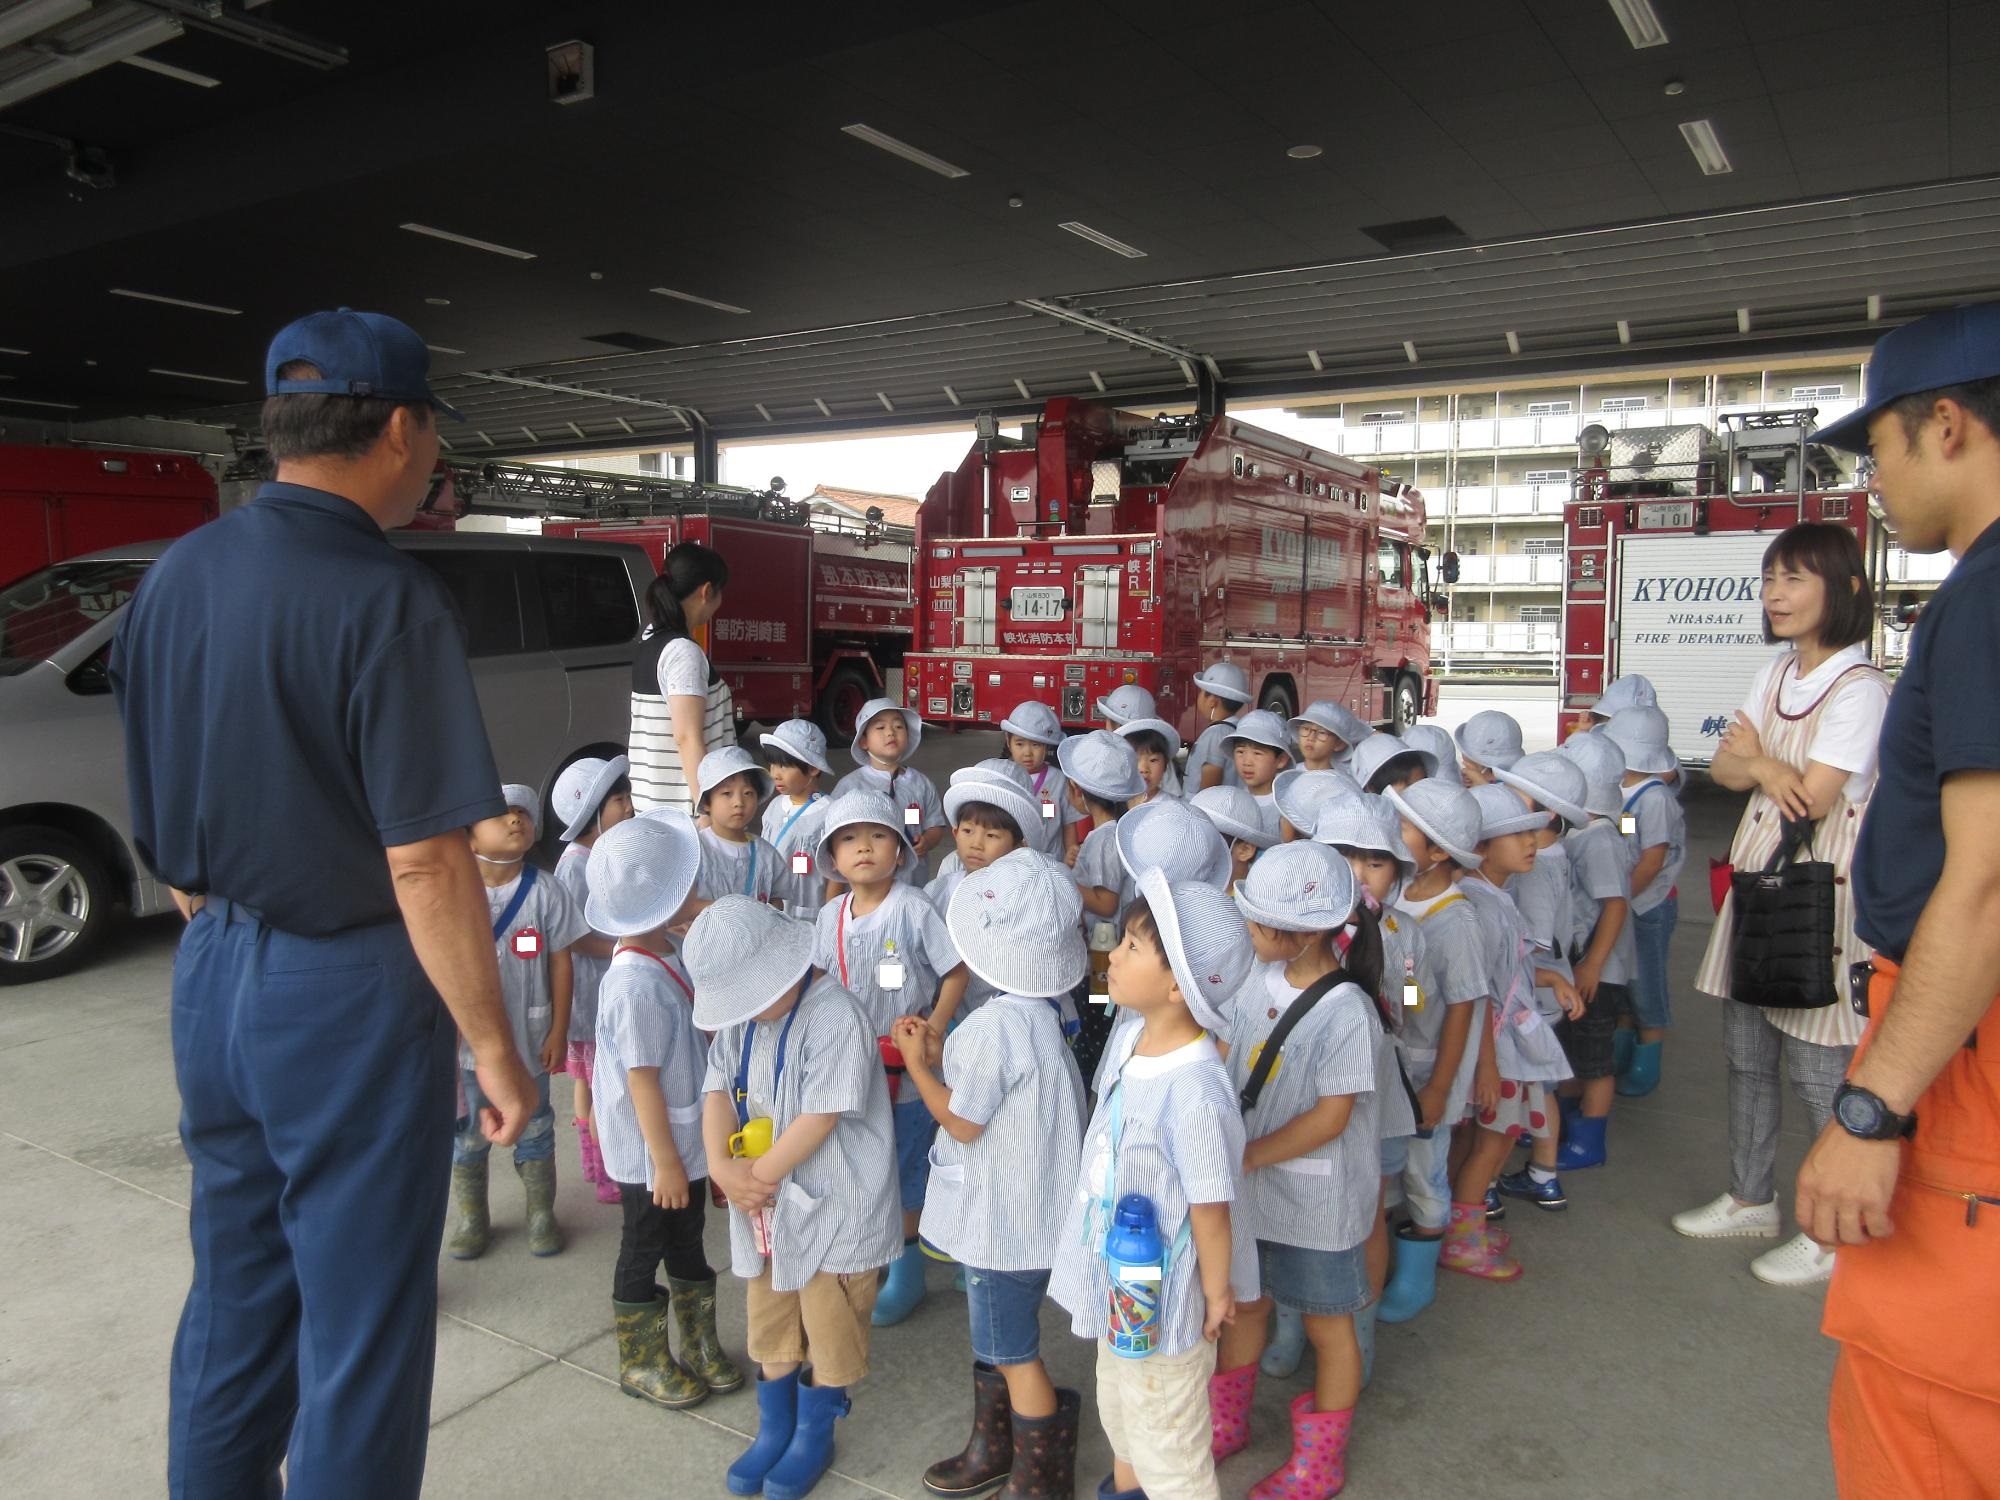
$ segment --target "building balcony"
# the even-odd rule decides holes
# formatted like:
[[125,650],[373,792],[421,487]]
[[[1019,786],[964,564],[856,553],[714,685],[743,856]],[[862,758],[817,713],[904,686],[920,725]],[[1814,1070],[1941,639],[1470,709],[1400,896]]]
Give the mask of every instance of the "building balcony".
[[1561,635],[1559,626],[1553,623],[1437,621],[1430,626],[1430,643],[1434,662],[1440,671],[1461,668],[1535,667],[1554,672],[1560,659]]
[[1460,518],[1486,517],[1561,520],[1571,487],[1566,484],[1518,484],[1463,485],[1447,492],[1447,513]]
[[1701,425],[1719,430],[1722,415],[1795,409],[1802,404],[1818,408],[1818,425],[1824,427],[1858,409],[1858,399],[1798,403],[1775,397],[1768,402],[1666,407],[1613,411],[1585,411],[1539,416],[1505,416],[1366,424],[1328,421],[1315,437],[1319,445],[1348,457],[1409,456],[1424,453],[1552,448],[1574,449],[1579,431],[1594,423],[1613,431],[1662,426]]
[[1458,585],[1523,588],[1560,587],[1563,577],[1564,559],[1559,555],[1502,554],[1461,554]]
[[1888,550],[1885,568],[1885,582],[1904,583],[1938,583],[1943,581],[1951,570],[1954,560],[1948,552],[1929,554],[1915,554],[1906,552],[1899,547],[1891,546]]

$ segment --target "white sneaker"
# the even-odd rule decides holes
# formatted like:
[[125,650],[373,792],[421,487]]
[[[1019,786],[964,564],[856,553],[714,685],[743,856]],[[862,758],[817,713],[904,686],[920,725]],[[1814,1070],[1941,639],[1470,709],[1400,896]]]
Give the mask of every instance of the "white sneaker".
[[1751,1264],[1752,1273],[1761,1281],[1776,1286],[1810,1286],[1828,1281],[1834,1272],[1835,1252],[1824,1250],[1802,1232],[1779,1247],[1756,1258]]
[[1673,1228],[1682,1235],[1699,1239],[1742,1237],[1776,1238],[1780,1231],[1779,1211],[1775,1202],[1752,1207],[1739,1204],[1730,1194],[1726,1193],[1702,1207],[1674,1215],[1671,1221]]

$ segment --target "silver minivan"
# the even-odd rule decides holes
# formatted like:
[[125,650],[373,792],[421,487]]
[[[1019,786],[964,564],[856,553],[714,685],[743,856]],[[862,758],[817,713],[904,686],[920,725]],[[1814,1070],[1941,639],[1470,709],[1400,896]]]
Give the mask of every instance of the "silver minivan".
[[[132,846],[123,736],[108,682],[108,654],[118,620],[143,574],[171,543],[135,544],[66,560],[0,590],[0,985],[66,973],[87,961],[120,907],[139,917],[170,908],[168,891],[145,870]],[[392,543],[437,572],[459,606],[491,747],[503,779],[534,784],[542,795],[544,837],[551,837],[547,802],[557,774],[579,756],[622,753],[629,726],[629,671],[641,633],[644,591],[654,572],[639,546],[515,534],[392,532]]]

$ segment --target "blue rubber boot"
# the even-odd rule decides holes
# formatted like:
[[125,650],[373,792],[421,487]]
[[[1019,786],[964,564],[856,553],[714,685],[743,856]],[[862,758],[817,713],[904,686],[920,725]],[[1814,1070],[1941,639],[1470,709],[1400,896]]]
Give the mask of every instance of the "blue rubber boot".
[[797,1420],[792,1439],[782,1458],[764,1476],[763,1493],[767,1500],[801,1500],[815,1485],[831,1465],[834,1451],[833,1423],[848,1414],[850,1401],[844,1388],[801,1384],[798,1388]]
[[759,1424],[757,1434],[751,1445],[727,1470],[726,1483],[729,1493],[740,1496],[754,1496],[763,1489],[767,1475],[787,1452],[795,1433],[799,1392],[799,1374],[795,1372],[774,1381],[759,1378],[757,1385]]
[[1378,1317],[1380,1322],[1395,1324],[1411,1321],[1435,1301],[1437,1269],[1444,1238],[1440,1236],[1433,1238],[1398,1237],[1395,1270],[1380,1300]]
[[1366,1388],[1372,1379],[1376,1347],[1376,1327],[1382,1300],[1379,1298],[1354,1315],[1355,1330],[1362,1357],[1362,1389]]
[[1107,1475],[1100,1483],[1096,1492],[1097,1500],[1149,1500],[1142,1488],[1120,1491],[1113,1488],[1115,1480],[1113,1475]]
[[1589,1117],[1580,1115],[1570,1123],[1569,1131],[1558,1152],[1557,1167],[1559,1171],[1572,1171],[1602,1166],[1607,1163],[1606,1136],[1609,1117]]
[[1618,1076],[1615,1087],[1618,1095],[1626,1097],[1645,1097],[1654,1091],[1660,1082],[1663,1042],[1639,1042],[1635,1045],[1629,1068]]
[[901,1257],[890,1265],[887,1277],[879,1292],[871,1318],[872,1326],[883,1327],[895,1325],[906,1319],[921,1301],[925,1292],[925,1256],[916,1241],[910,1241],[905,1244]]
[[1580,1116],[1583,1101],[1580,1096],[1557,1095],[1559,1115],[1559,1139],[1566,1140],[1574,1120]]
[[1621,1080],[1631,1067],[1637,1040],[1637,1031],[1629,1027],[1619,1027],[1614,1033],[1614,1058],[1613,1077]]
[[1260,1369],[1265,1376],[1281,1379],[1289,1378],[1296,1373],[1301,1362],[1306,1342],[1302,1315],[1278,1303],[1275,1307],[1275,1329],[1271,1340],[1260,1361]]

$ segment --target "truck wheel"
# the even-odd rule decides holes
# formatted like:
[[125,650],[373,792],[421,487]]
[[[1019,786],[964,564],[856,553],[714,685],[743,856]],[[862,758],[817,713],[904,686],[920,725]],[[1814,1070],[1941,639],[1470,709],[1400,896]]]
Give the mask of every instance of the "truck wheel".
[[112,917],[113,885],[103,862],[87,845],[64,831],[43,826],[25,825],[0,832],[0,985],[18,984],[68,973],[87,962],[106,936]]
[[1259,703],[1261,709],[1277,714],[1281,719],[1288,720],[1296,714],[1297,708],[1290,691],[1283,684],[1266,684]]
[[1421,693],[1417,679],[1406,674],[1398,674],[1391,698],[1391,733],[1401,736],[1420,719],[1422,706]]
[[816,719],[833,748],[843,748],[851,742],[860,708],[875,694],[875,684],[869,675],[858,666],[848,665],[835,670],[817,704]]

